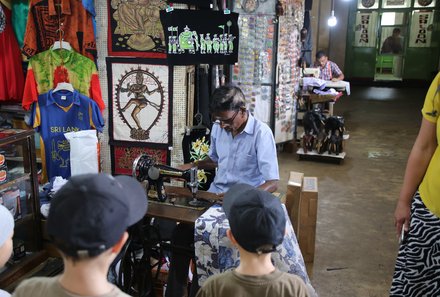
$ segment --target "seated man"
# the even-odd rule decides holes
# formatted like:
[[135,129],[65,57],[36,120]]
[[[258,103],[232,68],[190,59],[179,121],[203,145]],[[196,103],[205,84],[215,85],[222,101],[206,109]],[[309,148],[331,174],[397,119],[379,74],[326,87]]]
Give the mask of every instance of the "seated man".
[[281,244],[285,235],[286,221],[283,208],[278,198],[265,191],[253,187],[246,184],[236,184],[224,195],[223,208],[229,221],[230,227],[227,231],[227,236],[233,245],[240,251],[240,264],[235,269],[210,277],[199,291],[197,297],[261,296],[298,297],[307,297],[311,295],[302,279],[295,275],[282,272],[275,267],[271,260],[271,253],[275,251],[277,246]]
[[[208,157],[201,161],[182,165],[181,169],[185,170],[195,166],[201,169],[217,169],[217,173],[208,191],[222,195],[233,185],[240,181],[270,192],[277,191],[279,176],[276,147],[272,131],[266,124],[256,119],[247,111],[245,98],[243,92],[236,86],[222,86],[214,91],[211,101],[211,109],[212,117],[215,121],[212,129]],[[187,286],[187,279],[190,256],[186,253],[176,250],[172,254],[166,293],[166,297],[181,297]],[[179,246],[187,246],[194,243],[194,226],[179,224],[174,233],[172,244]],[[192,296],[196,290],[192,290]]]
[[320,73],[319,78],[323,80],[332,81],[340,81],[344,79],[344,75],[342,71],[340,69],[337,64],[329,60],[328,61],[328,57],[324,51],[318,51],[316,54],[316,58],[315,67],[317,67],[320,69]]
[[107,280],[109,266],[121,250],[128,237],[127,228],[142,219],[147,210],[147,199],[145,191],[141,184],[132,177],[124,176],[113,177],[107,174],[86,174],[71,177],[67,183],[56,193],[52,201],[47,222],[47,231],[61,255],[64,263],[64,270],[61,275],[54,277],[36,277],[25,280],[16,289],[13,295],[18,297],[23,296],[41,297],[52,296],[85,296],[118,297],[129,296]]

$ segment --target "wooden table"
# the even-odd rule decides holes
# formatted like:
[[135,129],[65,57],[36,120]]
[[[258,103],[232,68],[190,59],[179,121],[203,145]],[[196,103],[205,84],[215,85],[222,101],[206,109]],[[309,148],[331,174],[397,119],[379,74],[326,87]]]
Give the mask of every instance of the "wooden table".
[[147,216],[172,220],[178,222],[194,224],[197,218],[202,214],[216,201],[221,201],[223,198],[212,193],[204,191],[198,191],[196,195],[199,198],[209,201],[204,207],[194,207],[189,205],[188,202],[192,200],[192,192],[187,188],[182,187],[166,186],[165,190],[168,197],[168,202],[161,202],[154,200],[149,200],[149,203],[147,212]]

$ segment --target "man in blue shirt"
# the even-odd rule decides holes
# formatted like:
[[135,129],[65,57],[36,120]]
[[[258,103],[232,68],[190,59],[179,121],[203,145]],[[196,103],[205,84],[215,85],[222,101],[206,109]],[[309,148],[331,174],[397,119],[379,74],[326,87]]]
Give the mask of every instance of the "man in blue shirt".
[[[218,169],[215,178],[208,191],[222,195],[232,186],[237,183],[245,183],[272,193],[278,189],[279,174],[276,147],[271,129],[264,123],[256,119],[247,111],[245,98],[243,92],[236,86],[222,86],[215,90],[211,99],[211,112],[214,123],[211,134],[210,150],[206,159],[183,165],[179,168],[185,170],[195,166],[201,169]],[[166,296],[183,296],[182,292],[186,287],[186,281],[188,272],[189,256],[174,250],[171,261]],[[194,241],[194,227],[180,223],[174,232],[173,241],[174,245],[191,245]],[[195,291],[191,290],[191,297]]]
[[278,187],[279,174],[275,142],[271,129],[264,123],[256,119],[246,110],[244,94],[238,87],[230,86],[224,86],[213,91],[211,108],[214,124],[212,129],[210,150],[208,156],[205,160],[190,164],[190,166],[197,166],[202,169],[212,169],[217,167],[217,174],[208,191],[220,194],[225,192],[233,185],[237,183],[245,183],[273,193]]

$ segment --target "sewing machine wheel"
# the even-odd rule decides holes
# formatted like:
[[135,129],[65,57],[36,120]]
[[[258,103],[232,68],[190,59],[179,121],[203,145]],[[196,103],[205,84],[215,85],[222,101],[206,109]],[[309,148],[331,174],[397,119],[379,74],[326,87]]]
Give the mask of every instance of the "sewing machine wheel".
[[152,164],[153,162],[151,158],[150,158],[145,154],[141,154],[134,160],[132,170],[132,176],[141,182],[148,179],[148,168],[154,164]]

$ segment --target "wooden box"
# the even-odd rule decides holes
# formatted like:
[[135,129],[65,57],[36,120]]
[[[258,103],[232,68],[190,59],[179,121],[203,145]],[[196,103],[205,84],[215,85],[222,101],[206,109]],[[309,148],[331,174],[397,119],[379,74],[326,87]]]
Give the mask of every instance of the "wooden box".
[[316,228],[317,216],[318,194],[318,181],[317,177],[304,177],[301,194],[299,208],[299,224],[297,236],[298,238],[300,248],[305,262],[314,262]]
[[288,182],[285,202],[286,208],[296,235],[298,234],[299,222],[299,216],[301,192],[303,181],[304,174],[303,173],[291,171]]

